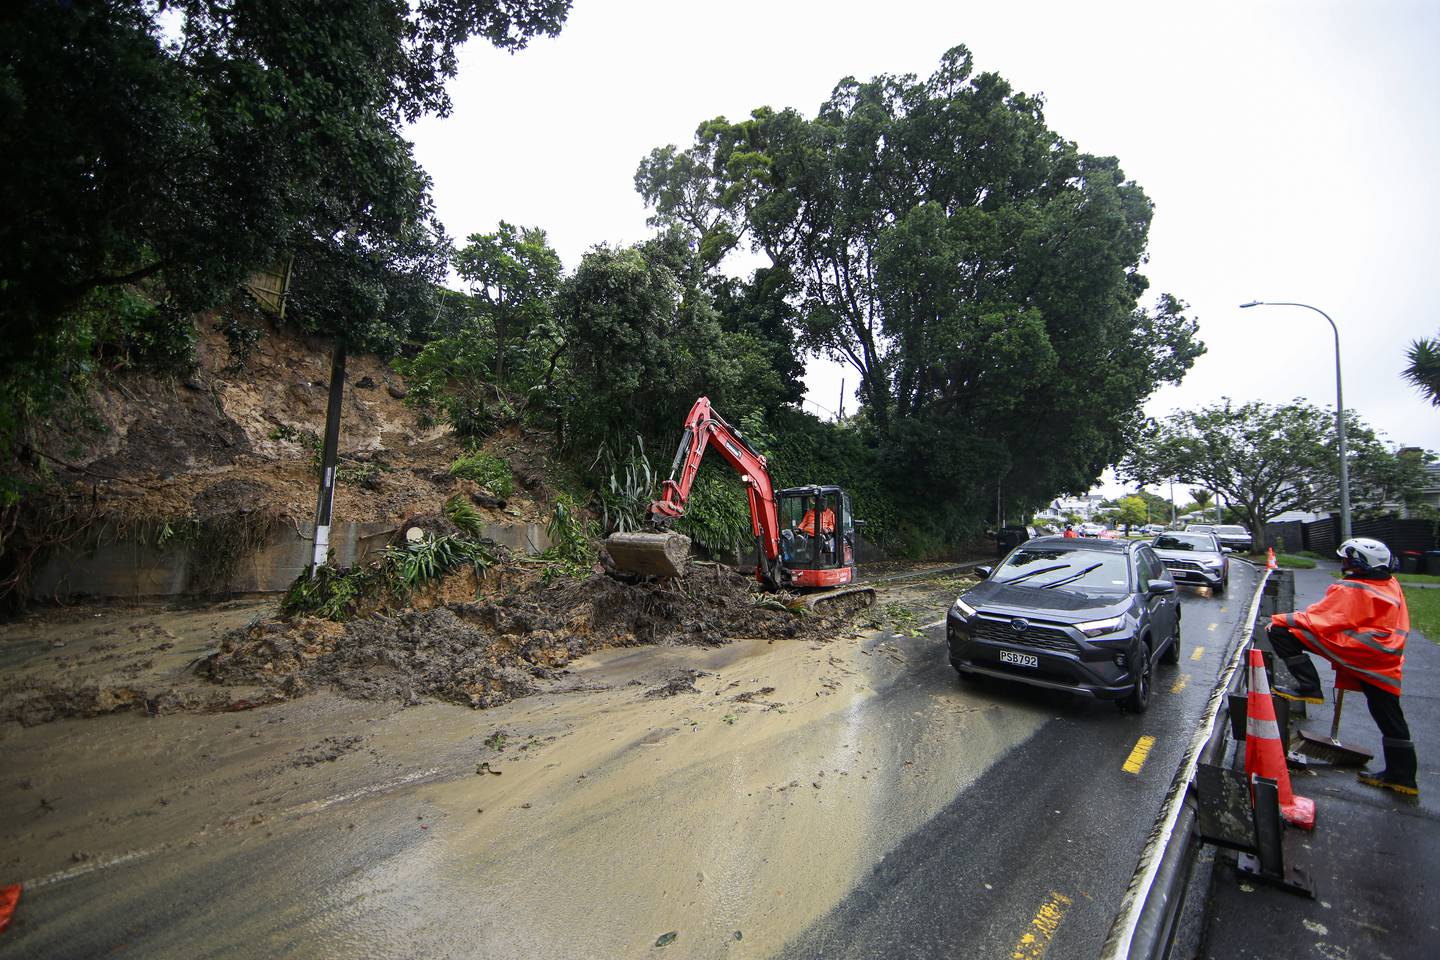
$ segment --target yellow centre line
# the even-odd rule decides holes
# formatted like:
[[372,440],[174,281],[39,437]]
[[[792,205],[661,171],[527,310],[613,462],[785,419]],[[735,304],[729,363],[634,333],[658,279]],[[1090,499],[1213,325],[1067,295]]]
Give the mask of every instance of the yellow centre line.
[[1198,646],[1193,649],[1190,659],[1196,661],[1200,660],[1204,653],[1206,648],[1203,646]]
[[1156,740],[1154,736],[1141,736],[1121,768],[1126,772],[1132,774],[1139,774]]
[[1175,680],[1170,689],[1171,694],[1177,694],[1183,691],[1190,679],[1188,674],[1182,674]]
[[1217,629],[1218,625],[1217,623],[1212,623],[1207,626],[1207,630],[1214,633]]
[[1019,939],[1012,952],[1012,960],[1040,960],[1045,954],[1072,900],[1062,894],[1052,891],[1049,898],[1039,909],[1030,923],[1028,929]]

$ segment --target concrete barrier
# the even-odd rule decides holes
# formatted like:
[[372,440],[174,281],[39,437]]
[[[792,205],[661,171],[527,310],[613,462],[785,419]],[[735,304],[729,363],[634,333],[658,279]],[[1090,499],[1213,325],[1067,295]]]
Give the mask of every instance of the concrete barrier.
[[[31,585],[35,600],[65,600],[75,598],[131,599],[202,594],[282,593],[310,561],[314,529],[311,523],[295,525],[281,522],[272,527],[261,546],[238,559],[224,584],[206,583],[205,543],[176,538],[163,548],[133,538],[96,542],[52,554],[39,568]],[[331,527],[331,544],[337,565],[351,566],[382,550],[399,527],[393,523],[339,522]],[[530,522],[486,524],[483,535],[517,554],[537,555],[550,545],[544,524]]]

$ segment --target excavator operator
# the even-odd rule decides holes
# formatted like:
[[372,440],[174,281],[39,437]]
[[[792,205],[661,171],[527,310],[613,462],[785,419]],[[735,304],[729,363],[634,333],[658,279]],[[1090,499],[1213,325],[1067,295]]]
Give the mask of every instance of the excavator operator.
[[[815,536],[815,512],[813,508],[805,513],[797,528],[808,536]],[[821,531],[825,534],[833,534],[835,527],[835,512],[827,506],[821,513]]]

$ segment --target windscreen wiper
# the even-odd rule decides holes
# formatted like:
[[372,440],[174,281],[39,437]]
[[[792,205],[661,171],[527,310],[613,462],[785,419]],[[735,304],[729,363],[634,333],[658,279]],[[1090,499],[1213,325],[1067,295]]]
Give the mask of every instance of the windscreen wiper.
[[1048,589],[1071,582],[1103,566],[1103,562],[1097,562],[1067,577],[1042,585],[1039,589]]
[[1031,571],[1020,576],[995,582],[1004,584],[1020,582],[1034,576],[1065,569],[1067,569],[1072,565],[1068,564],[1062,564],[1054,565],[1037,570]]

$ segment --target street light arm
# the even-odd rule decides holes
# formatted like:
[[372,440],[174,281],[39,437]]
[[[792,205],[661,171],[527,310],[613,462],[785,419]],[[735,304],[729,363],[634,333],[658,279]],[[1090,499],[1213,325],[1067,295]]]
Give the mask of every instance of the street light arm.
[[1348,459],[1346,437],[1338,327],[1327,313],[1312,305],[1295,302],[1263,301],[1256,300],[1239,305],[1243,308],[1265,305],[1301,307],[1317,313],[1324,317],[1331,327],[1334,338],[1337,401],[1336,406],[1336,425],[1339,459],[1340,502],[1341,512],[1341,540],[1350,539],[1352,530],[1348,475]]
[[1325,318],[1332,328],[1338,357],[1339,345],[1338,329],[1332,318],[1322,310],[1311,305],[1297,302],[1263,301],[1254,300],[1248,303],[1240,304],[1241,309],[1264,305],[1301,307],[1318,313]]

